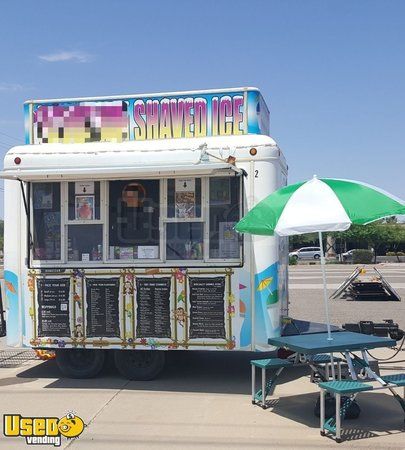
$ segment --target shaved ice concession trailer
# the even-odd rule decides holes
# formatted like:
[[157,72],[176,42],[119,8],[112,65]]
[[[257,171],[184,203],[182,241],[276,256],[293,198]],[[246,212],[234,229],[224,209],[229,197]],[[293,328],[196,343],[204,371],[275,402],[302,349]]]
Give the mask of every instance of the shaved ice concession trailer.
[[269,111],[257,88],[230,89],[126,96],[29,101],[25,103],[26,145],[14,147],[5,156],[2,176],[5,180],[5,281],[7,304],[8,346],[56,350],[58,366],[66,376],[82,378],[94,376],[101,370],[107,351],[112,351],[117,369],[128,378],[141,380],[154,378],[164,366],[165,350],[270,351],[267,339],[280,334],[282,316],[287,311],[287,282],[288,244],[285,238],[238,235],[232,228],[244,213],[273,191],[286,184],[287,166],[281,151],[269,134]]

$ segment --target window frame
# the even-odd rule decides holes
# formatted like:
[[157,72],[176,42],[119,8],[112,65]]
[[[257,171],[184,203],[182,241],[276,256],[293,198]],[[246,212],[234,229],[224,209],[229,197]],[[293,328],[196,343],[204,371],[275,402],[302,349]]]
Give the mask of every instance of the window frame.
[[[114,259],[109,259],[109,249],[110,245],[109,230],[110,221],[109,220],[109,211],[110,189],[110,183],[116,181],[120,181],[122,180],[107,180],[106,183],[107,184],[105,200],[106,204],[105,228],[104,228],[106,252],[103,261],[104,264],[112,264],[116,266],[128,265],[129,264],[142,267],[149,266],[154,267],[157,265],[163,265],[162,252],[161,248],[162,246],[162,232],[160,223],[163,209],[162,196],[162,179],[156,178],[146,178],[149,180],[157,180],[159,183],[159,208],[160,212],[159,217],[159,258],[153,259]],[[132,178],[127,181],[136,180],[143,180],[143,178]],[[136,264],[139,260],[140,264]]]
[[[35,230],[34,221],[34,183],[28,183],[29,200],[28,202],[29,216],[27,222],[27,233],[28,251],[27,258],[29,263],[27,267],[32,268],[44,266],[49,267],[58,267],[64,264],[64,249],[63,243],[65,238],[64,233],[63,220],[63,205],[62,182],[56,181],[41,180],[35,183],[41,184],[48,183],[60,183],[60,206],[61,204],[60,227],[61,241],[60,252],[61,258],[57,260],[34,259]],[[32,242],[30,234],[32,230]]]
[[[84,179],[82,180],[72,180],[61,182],[61,190],[62,200],[61,198],[62,212],[61,217],[63,217],[62,225],[64,238],[62,242],[63,249],[64,251],[62,264],[68,268],[70,264],[76,267],[95,267],[104,265],[105,261],[104,235],[105,223],[104,219],[106,210],[105,205],[105,180],[88,180]],[[103,256],[100,261],[68,261],[68,244],[69,232],[68,230],[70,226],[81,226],[84,225],[102,225],[102,243],[101,241]],[[69,183],[77,181],[89,181],[100,182],[100,219],[86,220],[69,220]]]
[[[133,180],[154,179],[159,181],[159,259],[109,259],[109,206],[110,184],[118,179],[98,180],[90,180],[100,182],[100,219],[88,220],[69,220],[69,198],[68,183],[78,181],[89,181],[85,179],[60,181],[50,180],[38,181],[38,183],[60,183],[61,225],[61,260],[44,260],[34,259],[33,244],[28,247],[27,255],[28,269],[46,269],[53,268],[62,269],[82,268],[103,269],[133,266],[139,268],[165,267],[169,268],[178,267],[242,267],[244,263],[244,235],[240,239],[240,258],[210,258],[210,216],[209,212],[210,202],[209,195],[210,179],[214,177],[236,177],[240,179],[239,198],[239,216],[243,218],[244,210],[244,174],[218,173],[211,175],[188,175],[187,178],[201,178],[201,217],[191,218],[184,218],[168,217],[168,179],[182,178],[186,177],[173,175],[159,179],[154,177],[118,178],[122,180]],[[183,260],[168,260],[166,253],[167,236],[166,224],[171,223],[203,223],[203,258],[198,260],[189,259]],[[101,261],[68,261],[68,226],[94,225],[98,224],[103,226],[102,235],[103,239],[102,246],[103,256]],[[29,233],[34,231],[33,184],[37,182],[28,182],[29,200],[29,215],[27,226],[27,242],[29,239]]]
[[[63,199],[64,208],[63,217],[63,224],[68,225],[85,225],[100,224],[104,224],[104,219],[106,210],[105,205],[106,196],[105,198],[106,180],[76,180],[72,181],[61,182],[61,200]],[[84,220],[69,219],[69,183],[75,183],[76,181],[85,182],[89,181],[100,182],[100,219]]]
[[[207,221],[207,234],[204,238],[204,245],[207,245],[208,258],[207,262],[212,263],[226,263],[239,262],[238,266],[243,266],[244,258],[244,234],[239,235],[240,242],[239,247],[239,258],[210,258],[209,255],[210,247],[209,249],[210,241],[209,233],[210,231],[210,214],[208,214]],[[243,217],[244,213],[244,199],[243,195],[244,189],[244,174],[243,172],[239,175],[233,175],[239,178],[239,220]],[[210,207],[209,203],[210,199],[209,192],[210,187],[209,184],[209,179],[214,177],[207,177],[207,203],[206,207],[208,212]],[[221,175],[217,176],[221,178]]]
[[[196,263],[203,264],[207,263],[205,256],[206,254],[206,231],[207,227],[206,212],[206,186],[208,177],[199,176],[189,177],[188,178],[201,178],[201,213],[200,217],[188,218],[184,218],[168,217],[168,179],[175,179],[181,177],[172,177],[162,180],[163,182],[165,196],[164,203],[164,213],[160,217],[163,230],[163,260],[166,266],[168,261],[181,266],[190,264],[191,263]],[[167,229],[166,225],[169,223],[203,223],[203,259],[167,259]]]

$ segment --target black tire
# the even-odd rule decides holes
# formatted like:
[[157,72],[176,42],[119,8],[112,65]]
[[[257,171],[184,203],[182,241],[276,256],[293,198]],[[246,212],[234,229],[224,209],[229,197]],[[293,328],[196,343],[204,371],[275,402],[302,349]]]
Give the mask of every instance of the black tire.
[[165,355],[163,351],[159,351],[143,350],[139,351],[133,350],[117,350],[114,355],[116,368],[117,368],[121,375],[130,380],[147,381],[155,379],[162,370],[165,363]]
[[99,374],[103,367],[105,359],[105,352],[102,350],[78,349],[61,349],[56,351],[56,362],[63,375],[70,378],[81,379],[92,378]]
[[320,259],[320,255],[316,254],[315,253],[314,258],[315,260],[319,260]]

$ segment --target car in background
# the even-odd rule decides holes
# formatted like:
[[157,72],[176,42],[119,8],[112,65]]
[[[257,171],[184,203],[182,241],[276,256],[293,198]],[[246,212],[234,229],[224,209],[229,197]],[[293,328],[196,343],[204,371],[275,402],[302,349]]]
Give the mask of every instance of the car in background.
[[301,248],[293,251],[289,253],[289,257],[291,258],[312,260],[312,259],[316,260],[320,259],[321,255],[321,251],[320,247],[303,247]]
[[339,257],[340,261],[352,261],[353,257],[353,253],[358,249],[352,249],[348,251],[340,254]]

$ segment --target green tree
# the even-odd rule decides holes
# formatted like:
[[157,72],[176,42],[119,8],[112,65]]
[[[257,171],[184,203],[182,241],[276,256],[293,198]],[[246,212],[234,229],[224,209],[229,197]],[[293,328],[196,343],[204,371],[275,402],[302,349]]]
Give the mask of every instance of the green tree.
[[289,236],[289,244],[290,250],[294,250],[305,246],[317,246],[319,245],[318,240],[318,234],[316,233],[307,233],[309,234],[299,235],[295,235]]
[[[397,252],[399,247],[404,245],[405,243],[405,225],[401,224],[393,223],[389,225],[389,233],[388,242],[392,251]],[[397,256],[399,262],[399,258],[397,254]]]
[[334,233],[334,236],[345,239],[348,241],[355,242],[359,247],[363,246],[372,247],[374,254],[374,262],[376,259],[377,253],[385,251],[389,248],[396,250],[398,246],[405,243],[405,228],[403,225],[392,222],[384,223],[380,222],[376,222],[364,226],[362,225],[352,225],[347,231],[340,233]]

